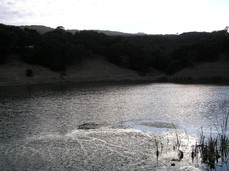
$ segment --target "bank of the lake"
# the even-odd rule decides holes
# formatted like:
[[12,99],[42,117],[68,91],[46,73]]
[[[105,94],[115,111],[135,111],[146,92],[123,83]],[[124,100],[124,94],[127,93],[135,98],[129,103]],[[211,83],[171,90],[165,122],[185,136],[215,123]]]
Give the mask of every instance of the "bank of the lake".
[[[94,82],[111,82],[146,81],[155,81],[159,77],[165,76],[160,72],[156,70],[150,74],[146,76],[141,76],[135,71],[123,68],[113,64],[109,62],[104,58],[100,57],[101,58],[91,58],[87,59],[80,65],[73,65],[68,67],[66,71],[60,72],[55,72],[48,69],[44,67],[37,65],[32,65],[25,63],[21,60],[19,56],[13,55],[6,63],[0,66],[0,72],[2,73],[0,76],[0,85],[20,85],[43,84],[50,84],[71,83]],[[33,72],[33,76],[30,77],[26,76],[26,70],[30,68]]]
[[[0,78],[0,86],[21,85],[29,85],[52,84],[80,83],[101,82],[146,82],[157,83],[161,82],[182,83],[186,83],[191,84],[195,83],[206,84],[222,84],[224,85],[229,84],[229,64],[228,60],[224,59],[212,63],[208,63],[198,64],[192,67],[183,69],[182,71],[178,72],[173,75],[167,75],[153,68],[150,72],[146,73],[137,72],[133,70],[127,69],[108,62],[106,58],[101,57],[91,58],[86,59],[81,65],[70,65],[66,71],[60,72],[54,72],[47,68],[37,65],[33,65],[25,63],[16,55],[12,55],[5,64],[0,65],[0,70],[1,73]],[[26,75],[27,70],[32,70],[32,76]]]

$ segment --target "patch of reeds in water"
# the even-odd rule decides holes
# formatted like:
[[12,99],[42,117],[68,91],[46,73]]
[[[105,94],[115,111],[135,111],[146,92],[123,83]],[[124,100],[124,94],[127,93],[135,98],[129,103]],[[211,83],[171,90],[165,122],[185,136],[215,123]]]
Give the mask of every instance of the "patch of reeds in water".
[[224,164],[228,162],[229,158],[229,139],[227,131],[229,118],[229,113],[227,114],[226,114],[221,125],[221,132],[216,133],[218,134],[213,134],[211,133],[209,137],[206,137],[203,132],[203,130],[201,131],[199,143],[198,143],[194,146],[193,147],[191,155],[192,159],[200,157],[201,158],[201,162],[205,164],[211,168],[209,169],[213,169],[217,166],[222,166],[222,164]]
[[[202,127],[200,133],[199,140],[196,144],[192,146],[191,156],[193,164],[195,159],[197,162],[201,161],[201,163],[205,164],[210,169],[215,169],[217,165],[218,166],[221,167],[227,166],[227,170],[229,170],[227,164],[229,160],[229,134],[228,129],[229,123],[228,125],[229,119],[229,112],[227,111],[229,103],[226,101],[227,102],[223,102],[219,109],[223,111],[220,112],[222,117],[216,116],[218,118],[214,118],[215,124],[213,124],[217,130],[216,133],[212,133],[212,130],[209,136],[205,136]],[[175,125],[174,127],[175,132],[175,136],[173,135],[174,140],[175,140],[173,148],[173,150],[177,152],[177,157],[171,160],[180,162],[183,158],[185,153],[180,149],[182,143],[178,133],[177,132]],[[159,158],[162,154],[163,148],[163,144],[159,140],[155,139],[155,147],[156,151],[155,151],[157,162],[159,162]],[[175,166],[175,163],[172,163],[171,166]],[[166,146],[165,147],[167,150]]]

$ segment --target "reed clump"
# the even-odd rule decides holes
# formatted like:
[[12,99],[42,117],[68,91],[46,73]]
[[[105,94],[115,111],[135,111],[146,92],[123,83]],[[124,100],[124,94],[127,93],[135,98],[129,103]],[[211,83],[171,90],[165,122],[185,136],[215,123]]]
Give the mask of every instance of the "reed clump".
[[229,118],[229,114],[228,112],[223,119],[223,121],[220,125],[220,132],[213,134],[211,133],[209,137],[206,137],[203,132],[203,128],[200,135],[199,142],[193,147],[191,155],[193,161],[195,157],[199,157],[201,158],[201,162],[208,165],[211,169],[214,169],[216,165],[221,166],[229,161],[229,143],[228,130],[227,132]]

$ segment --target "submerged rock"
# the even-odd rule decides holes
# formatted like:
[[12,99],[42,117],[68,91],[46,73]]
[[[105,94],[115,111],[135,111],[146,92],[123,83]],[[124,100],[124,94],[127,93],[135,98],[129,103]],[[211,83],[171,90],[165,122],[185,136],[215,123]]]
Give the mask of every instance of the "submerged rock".
[[100,126],[97,124],[92,122],[90,123],[85,123],[78,126],[78,129],[96,129]]
[[141,125],[150,127],[159,128],[167,128],[174,129],[178,128],[178,126],[172,123],[160,122],[154,121],[156,122],[143,122],[139,124]]
[[175,163],[172,163],[171,166],[175,166]]

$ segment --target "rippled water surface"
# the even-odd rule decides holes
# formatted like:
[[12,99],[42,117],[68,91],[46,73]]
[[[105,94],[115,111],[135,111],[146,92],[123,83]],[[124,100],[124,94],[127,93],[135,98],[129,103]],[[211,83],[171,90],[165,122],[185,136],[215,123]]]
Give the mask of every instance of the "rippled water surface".
[[[153,149],[156,144],[151,142],[153,138],[152,134],[157,133],[162,134],[172,129],[184,131],[187,136],[196,134],[202,127],[209,131],[222,120],[224,114],[228,112],[229,96],[229,86],[162,84],[115,84],[83,84],[79,85],[19,86],[17,87],[0,87],[0,147],[1,152],[0,167],[7,170],[18,168],[18,170],[31,169],[78,170],[90,170],[97,169],[102,170],[111,169],[130,170],[134,169],[145,170],[155,169],[156,163]],[[94,123],[99,125],[98,129],[88,130],[82,130],[76,129],[81,125],[86,123]],[[161,164],[158,168],[162,169],[165,165]],[[32,154],[32,158],[28,158],[28,154]],[[102,162],[104,167],[100,166]],[[152,150],[152,154],[148,151]]]

